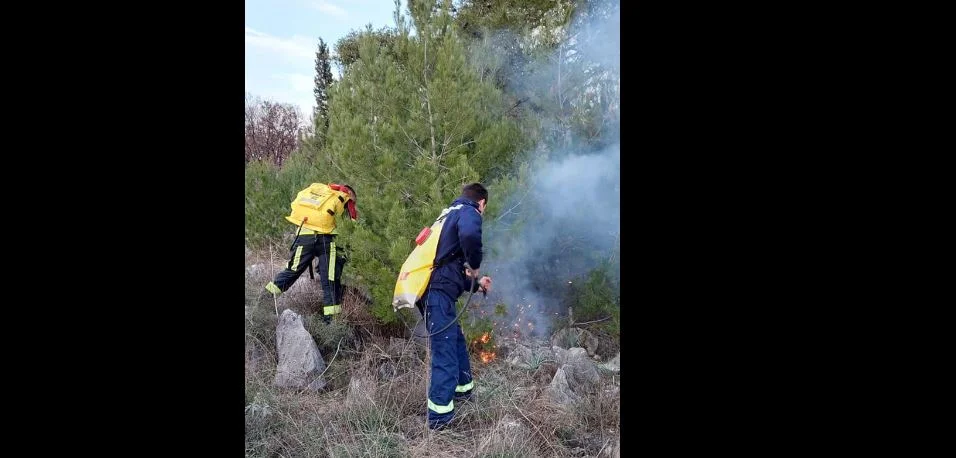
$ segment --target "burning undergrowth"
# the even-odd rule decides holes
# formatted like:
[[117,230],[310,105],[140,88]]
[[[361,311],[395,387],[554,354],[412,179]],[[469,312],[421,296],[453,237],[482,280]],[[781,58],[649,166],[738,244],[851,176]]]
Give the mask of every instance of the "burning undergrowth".
[[492,342],[491,331],[485,331],[477,338],[471,341],[470,346],[471,351],[478,355],[478,359],[483,363],[487,364],[495,361],[497,357],[497,348],[496,344]]

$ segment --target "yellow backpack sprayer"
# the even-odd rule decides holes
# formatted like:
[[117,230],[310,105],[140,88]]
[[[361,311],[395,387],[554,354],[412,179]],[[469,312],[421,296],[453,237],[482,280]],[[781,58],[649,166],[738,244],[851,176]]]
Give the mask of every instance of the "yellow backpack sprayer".
[[[431,277],[432,271],[445,263],[435,263],[438,243],[446,218],[452,212],[460,209],[464,206],[460,204],[444,209],[431,226],[423,228],[415,240],[416,245],[402,266],[395,288],[393,298],[393,310],[408,328],[408,324],[399,312],[402,308],[407,308],[417,313],[419,322],[427,323],[426,318],[427,310],[420,310],[416,304],[424,296]],[[461,312],[441,330],[423,335],[417,334],[413,328],[409,328],[413,335],[420,338],[428,338],[444,331],[459,320],[467,309],[475,290],[476,277],[472,276],[472,283],[469,289],[470,293]],[[471,268],[466,262],[465,266],[470,272]]]

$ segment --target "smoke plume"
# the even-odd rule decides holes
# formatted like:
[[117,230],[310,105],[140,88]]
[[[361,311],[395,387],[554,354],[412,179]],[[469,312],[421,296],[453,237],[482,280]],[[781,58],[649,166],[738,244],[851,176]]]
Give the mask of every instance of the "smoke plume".
[[492,319],[498,335],[549,336],[554,317],[566,315],[570,289],[597,267],[611,265],[611,277],[619,283],[618,265],[607,263],[618,257],[620,234],[620,27],[619,2],[599,2],[573,20],[562,43],[552,55],[534,61],[514,62],[513,34],[502,33],[512,47],[501,60],[515,66],[504,70],[510,92],[523,95],[535,111],[560,114],[542,120],[544,136],[525,159],[531,165],[529,174],[521,178],[516,190],[508,196],[496,218],[485,221],[485,259],[481,271],[494,279],[493,292],[482,303],[479,316]]

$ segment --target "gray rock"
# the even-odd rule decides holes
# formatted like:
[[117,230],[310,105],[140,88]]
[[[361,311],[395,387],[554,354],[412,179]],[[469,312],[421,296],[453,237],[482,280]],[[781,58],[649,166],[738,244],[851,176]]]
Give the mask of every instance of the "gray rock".
[[561,347],[557,346],[553,346],[552,349],[554,355],[555,361],[559,364],[565,364],[567,357],[567,350]]
[[595,356],[599,346],[599,340],[592,333],[582,328],[571,328],[565,328],[558,331],[551,337],[551,345],[563,348],[582,347],[586,349],[588,356]]
[[563,367],[570,368],[569,375],[571,375],[576,389],[582,389],[591,388],[592,385],[600,381],[600,375],[595,365],[588,357],[586,350],[580,347],[576,347],[568,350],[566,361]]
[[606,363],[601,366],[603,368],[614,373],[620,373],[620,352],[615,357]]
[[320,375],[325,370],[326,365],[312,337],[305,328],[301,317],[290,309],[286,309],[281,314],[276,332],[276,345],[278,356],[277,370],[274,381],[275,386],[283,388],[306,389],[314,391],[321,390],[327,382]]
[[[596,389],[596,385],[601,379],[596,367],[589,357],[585,348],[575,347],[556,357],[564,362],[556,372],[548,389],[553,399],[560,404],[568,406],[580,401],[582,397]],[[563,353],[556,350],[555,354]]]
[[571,387],[567,373],[563,367],[560,367],[555,374],[549,387],[549,392],[552,399],[556,402],[563,405],[568,405],[573,404],[580,400],[580,399]]

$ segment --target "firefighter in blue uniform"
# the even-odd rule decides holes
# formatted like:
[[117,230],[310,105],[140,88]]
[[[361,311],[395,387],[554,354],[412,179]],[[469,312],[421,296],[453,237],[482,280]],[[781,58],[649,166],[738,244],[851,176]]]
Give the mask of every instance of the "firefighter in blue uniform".
[[479,183],[464,185],[461,195],[450,206],[463,205],[459,210],[449,213],[437,245],[435,268],[432,273],[425,295],[420,302],[426,312],[426,322],[431,344],[431,377],[427,402],[429,427],[433,429],[442,428],[454,418],[455,401],[471,400],[474,388],[466,342],[459,323],[449,325],[458,315],[455,305],[459,296],[465,291],[490,290],[492,278],[478,275],[482,259],[482,217],[488,198],[488,191]]

